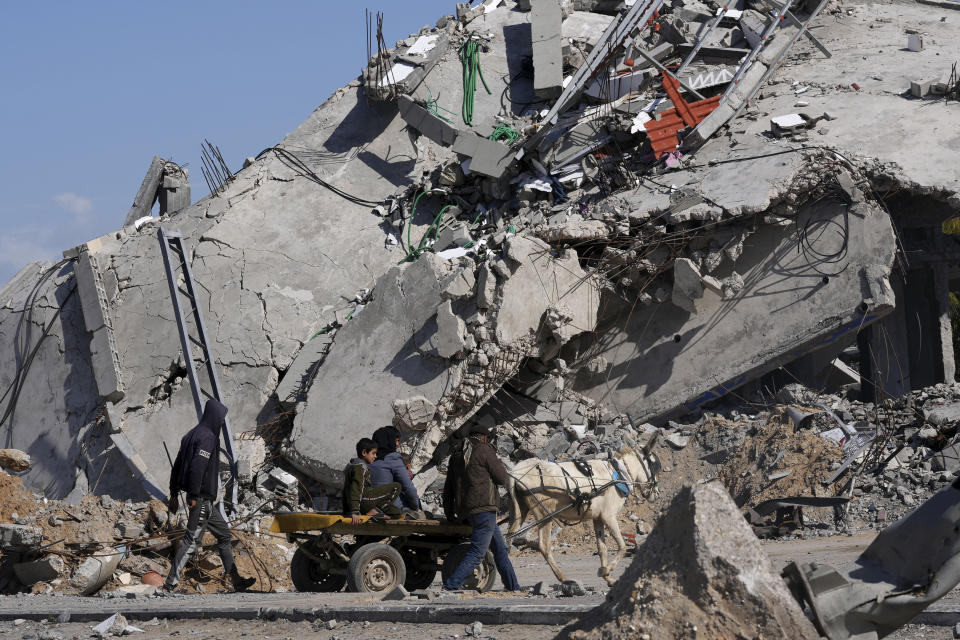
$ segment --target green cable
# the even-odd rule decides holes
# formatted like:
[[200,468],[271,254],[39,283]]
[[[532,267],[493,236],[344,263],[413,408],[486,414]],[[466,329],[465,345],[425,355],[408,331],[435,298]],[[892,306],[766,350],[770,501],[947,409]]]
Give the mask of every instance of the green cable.
[[441,110],[453,116],[454,112],[443,107],[438,104],[439,94],[436,98],[432,97],[432,91],[428,90],[428,98],[425,104],[426,108],[434,115],[448,122],[452,123],[452,119],[440,113]]
[[490,140],[496,141],[506,139],[508,144],[508,146],[517,140],[520,136],[520,132],[515,129],[512,126],[502,123],[497,126],[489,137]]
[[474,105],[474,96],[476,89],[476,80],[479,76],[487,93],[492,94],[483,76],[479,61],[480,43],[475,38],[475,32],[471,32],[467,39],[461,47],[460,51],[463,73],[463,94],[462,115],[464,122],[467,126],[472,126]]
[[412,207],[407,225],[407,243],[408,251],[403,261],[409,260],[413,252],[411,236],[411,230],[416,208],[420,198],[425,195],[432,194],[432,190],[425,190],[416,196]]
[[417,259],[425,251],[429,248],[425,246],[429,239],[431,231],[433,233],[435,242],[439,234],[439,226],[442,221],[443,214],[454,205],[450,204],[444,206],[435,217],[429,226],[416,247],[413,247],[411,236],[411,230],[417,205],[421,197],[433,193],[433,190],[422,192],[415,197],[414,201],[407,224],[407,241],[408,251],[403,262],[413,259]]

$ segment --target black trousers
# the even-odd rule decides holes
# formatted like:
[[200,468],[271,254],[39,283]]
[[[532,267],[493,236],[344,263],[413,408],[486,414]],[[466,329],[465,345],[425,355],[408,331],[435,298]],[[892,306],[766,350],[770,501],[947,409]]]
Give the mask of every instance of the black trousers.
[[174,588],[179,582],[180,576],[184,568],[201,544],[203,533],[208,530],[217,540],[219,553],[225,574],[231,573],[235,566],[231,543],[232,535],[227,524],[220,513],[219,505],[206,498],[199,498],[195,506],[189,510],[186,531],[182,539],[169,574],[165,581],[165,587]]

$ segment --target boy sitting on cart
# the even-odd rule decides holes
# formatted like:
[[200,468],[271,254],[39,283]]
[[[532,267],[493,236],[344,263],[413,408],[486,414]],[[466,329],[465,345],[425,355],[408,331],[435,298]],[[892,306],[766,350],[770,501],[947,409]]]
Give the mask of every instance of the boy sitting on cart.
[[395,482],[374,487],[371,482],[369,467],[377,457],[377,443],[368,438],[361,438],[356,445],[357,457],[352,459],[344,470],[343,503],[344,515],[349,515],[354,526],[360,524],[362,515],[374,516],[375,519],[385,519],[389,517],[397,519],[403,518],[402,510],[393,503],[400,494],[402,488],[400,484]]

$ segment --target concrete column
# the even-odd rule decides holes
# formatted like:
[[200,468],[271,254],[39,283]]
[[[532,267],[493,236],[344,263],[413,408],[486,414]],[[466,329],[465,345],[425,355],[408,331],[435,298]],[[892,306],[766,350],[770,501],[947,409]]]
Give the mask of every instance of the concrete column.
[[943,382],[955,382],[956,364],[954,354],[952,328],[950,316],[949,291],[949,276],[946,264],[941,261],[933,265],[935,304],[937,320],[937,325],[943,364]]
[[906,328],[905,300],[903,282],[899,277],[891,277],[891,285],[895,293],[896,307],[893,312],[878,321],[870,327],[864,330],[865,339],[860,341],[861,355],[861,374],[865,379],[863,383],[865,390],[871,386],[875,389],[874,399],[885,397],[898,397],[911,390],[909,346]]

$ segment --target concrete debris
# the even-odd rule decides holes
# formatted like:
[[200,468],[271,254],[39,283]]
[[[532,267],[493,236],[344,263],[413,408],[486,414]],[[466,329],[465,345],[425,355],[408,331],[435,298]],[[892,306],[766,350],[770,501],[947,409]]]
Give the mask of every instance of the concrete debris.
[[95,555],[89,557],[80,564],[72,577],[71,581],[81,595],[89,595],[100,589],[112,576],[126,553],[126,547],[117,549],[103,549]]
[[133,633],[144,632],[139,628],[128,624],[127,620],[123,615],[116,613],[111,616],[92,628],[97,638],[119,637]]
[[382,598],[383,601],[392,601],[403,600],[411,595],[402,585],[397,585],[392,590],[385,594]]
[[17,524],[0,524],[0,550],[11,552],[17,552],[28,551],[35,547],[39,547],[42,541],[43,533],[41,529],[35,527]]
[[534,75],[533,89],[536,97],[549,99],[558,97],[562,89],[563,75],[563,58],[561,48],[562,14],[559,0],[531,0],[531,12],[530,17],[533,71]]
[[29,455],[22,451],[15,449],[0,449],[0,468],[18,473],[28,470],[31,465],[31,460]]
[[562,631],[560,637],[583,639],[623,637],[624,630],[629,629],[631,637],[663,638],[696,637],[725,638],[763,636],[814,640],[820,637],[772,566],[764,550],[723,488],[717,483],[708,483],[693,488],[687,487],[680,491],[637,551],[635,558],[608,595],[605,603]]
[[29,586],[39,582],[47,582],[59,578],[64,572],[66,568],[64,560],[59,555],[51,555],[45,558],[28,562],[22,562],[14,564],[13,568],[18,580],[24,585]]

